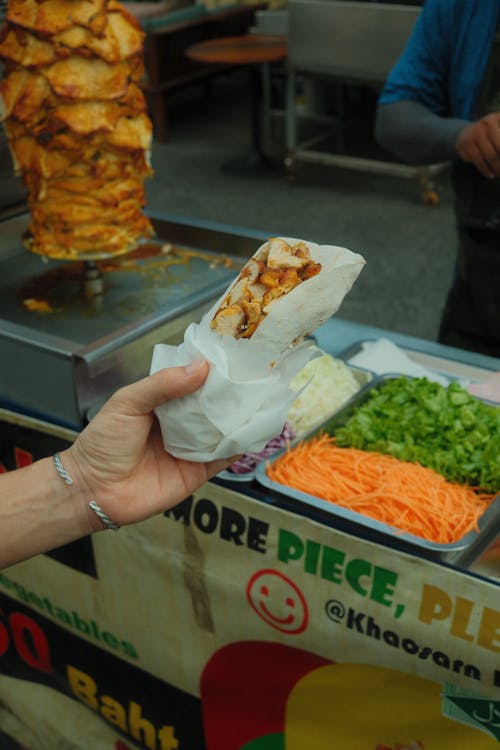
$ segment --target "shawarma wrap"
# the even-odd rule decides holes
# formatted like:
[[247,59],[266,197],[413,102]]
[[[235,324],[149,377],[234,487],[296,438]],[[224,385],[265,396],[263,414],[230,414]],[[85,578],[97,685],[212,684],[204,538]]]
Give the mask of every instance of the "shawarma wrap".
[[316,353],[305,338],[335,313],[365,264],[363,256],[341,247],[321,245],[298,239],[275,237],[260,246],[225,292],[200,321],[189,325],[180,346],[156,345],[153,354],[151,373],[165,367],[187,364],[196,359],[206,359],[210,365],[210,373],[202,388],[194,394],[162,405],[157,411],[166,450],[177,457],[203,461],[260,451],[273,437],[281,432],[291,403],[298,395],[289,388],[290,381]]

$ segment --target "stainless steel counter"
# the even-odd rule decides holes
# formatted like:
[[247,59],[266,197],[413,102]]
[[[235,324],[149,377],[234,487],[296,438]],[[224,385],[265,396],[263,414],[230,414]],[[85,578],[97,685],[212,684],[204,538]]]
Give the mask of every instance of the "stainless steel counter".
[[[87,413],[119,386],[147,373],[154,344],[163,341],[178,343],[182,338],[185,327],[202,314],[233,278],[237,269],[267,236],[239,228],[185,220],[181,217],[152,216],[159,238],[181,251],[173,259],[157,252],[102,263],[105,290],[100,300],[88,299],[81,295],[81,264],[44,261],[22,249],[19,238],[28,218],[23,214],[0,224],[0,420],[15,428],[26,428],[42,435],[72,441],[85,422]],[[388,338],[418,363],[449,376],[483,382],[500,369],[500,359],[452,348],[433,342],[334,317],[314,332],[318,347],[335,356],[342,355],[362,342]],[[500,520],[495,517],[487,530],[491,543],[477,559],[471,545],[472,571],[493,578],[500,577],[500,570],[495,548]],[[26,309],[26,301],[36,293],[37,297],[54,308],[52,313]],[[462,560],[461,565],[468,568],[469,560]]]
[[[158,238],[142,245],[136,253],[96,263],[104,285],[102,294],[86,297],[82,290],[86,264],[48,260],[32,254],[23,248],[21,238],[28,222],[28,214],[22,213],[0,222],[0,406],[73,428],[83,425],[88,409],[104,400],[117,387],[148,373],[153,345],[159,342],[178,343],[190,321],[197,320],[225,289],[241,265],[257,248],[264,236],[217,225],[201,225],[174,217],[151,215]],[[163,253],[165,245],[174,249],[169,253]]]

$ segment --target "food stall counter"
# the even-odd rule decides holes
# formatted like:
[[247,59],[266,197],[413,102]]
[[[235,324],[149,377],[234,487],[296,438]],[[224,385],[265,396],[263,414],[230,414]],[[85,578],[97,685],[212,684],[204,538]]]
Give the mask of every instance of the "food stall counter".
[[[333,736],[341,750],[456,750],[487,750],[498,746],[500,706],[500,581],[492,538],[472,566],[460,566],[447,559],[435,559],[356,528],[327,520],[314,512],[297,512],[284,495],[267,491],[255,481],[238,483],[216,477],[167,513],[113,533],[97,534],[0,572],[0,743],[12,748],[71,747],[77,750],[286,750],[330,750]],[[414,362],[453,379],[483,382],[500,369],[499,360],[334,317],[314,332],[316,346],[336,357],[355,357],[365,342],[387,339]],[[0,470],[9,470],[66,447],[80,428],[41,420],[26,412],[4,408],[0,413]],[[201,246],[210,251],[210,227],[193,226]]]

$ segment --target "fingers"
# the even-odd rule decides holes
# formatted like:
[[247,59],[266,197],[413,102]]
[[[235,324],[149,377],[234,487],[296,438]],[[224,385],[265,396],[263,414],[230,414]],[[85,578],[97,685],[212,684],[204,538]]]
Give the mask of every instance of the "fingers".
[[234,463],[241,457],[241,455],[237,455],[229,458],[223,459],[218,459],[213,461],[206,464],[207,473],[207,477],[210,478],[215,475],[231,466]]
[[485,177],[489,179],[493,179],[495,177],[495,173],[492,167],[494,157],[489,157],[489,159],[484,156],[483,155],[478,147],[474,147],[472,151],[470,160],[483,175]]
[[479,171],[487,178],[492,179],[500,176],[500,115],[496,113],[491,113],[480,120],[464,128],[457,138],[456,149],[458,154],[462,160],[474,164]]
[[[497,144],[494,137],[496,132],[488,125],[488,121],[484,119],[477,124],[475,134],[475,140],[472,145],[473,162],[484,176],[490,178],[496,177],[496,172],[500,167],[499,155],[500,153],[500,142]],[[500,131],[499,127],[495,126],[496,130]]]
[[147,414],[157,407],[169,400],[190,394],[199,388],[205,380],[209,371],[209,367],[206,361],[200,360],[183,367],[165,368],[155,373],[117,391],[108,402],[115,408],[119,405],[131,416]]
[[226,469],[234,463],[234,458],[229,459],[219,459],[206,463],[207,478],[209,479],[222,471]]
[[480,146],[482,153],[486,160],[489,168],[494,177],[500,177],[500,117],[495,113],[484,118],[483,125],[485,132],[485,136],[481,141]]
[[483,133],[482,136],[471,143],[469,149],[470,159],[484,176],[490,178],[494,177],[494,172],[491,165],[492,165],[497,157],[496,151],[493,145]]

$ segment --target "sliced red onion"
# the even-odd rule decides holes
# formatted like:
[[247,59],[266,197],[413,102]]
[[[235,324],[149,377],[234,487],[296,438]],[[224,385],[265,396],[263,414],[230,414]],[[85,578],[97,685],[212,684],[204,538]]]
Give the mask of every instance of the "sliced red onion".
[[244,455],[229,467],[228,471],[237,474],[245,474],[253,471],[258,464],[264,459],[276,453],[286,447],[287,443],[296,436],[290,424],[286,422],[280,434],[271,439],[260,453],[248,453]]

